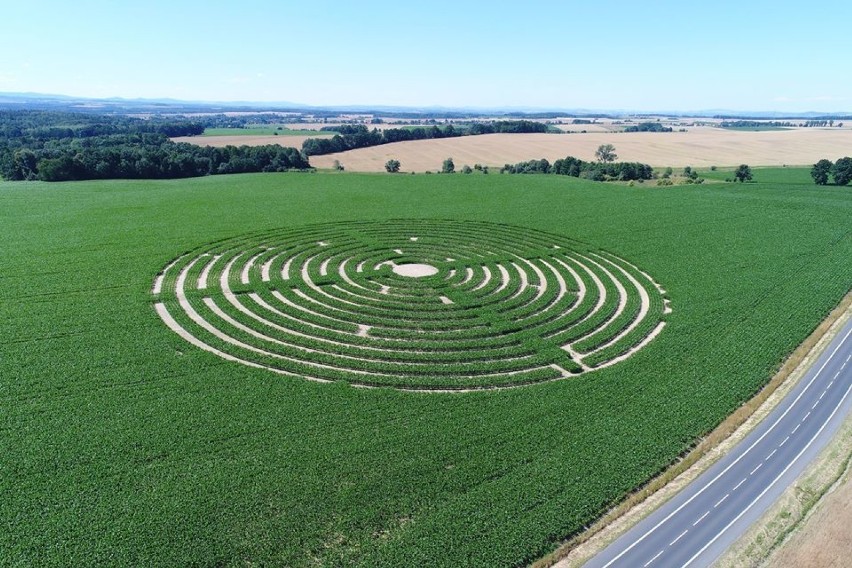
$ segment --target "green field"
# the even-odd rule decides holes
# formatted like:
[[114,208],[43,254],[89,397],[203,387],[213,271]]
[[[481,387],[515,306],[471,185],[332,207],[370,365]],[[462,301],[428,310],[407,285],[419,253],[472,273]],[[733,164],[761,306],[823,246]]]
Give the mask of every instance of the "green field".
[[[66,565],[518,566],[544,555],[670,463],[764,384],[784,359],[849,290],[852,283],[852,192],[845,188],[813,185],[805,169],[755,169],[755,183],[665,187],[630,187],[556,176],[462,175],[255,174],[168,181],[117,181],[61,183],[0,183],[0,457],[0,565]],[[511,389],[464,393],[422,393],[356,388],[342,381],[324,385],[241,365],[194,347],[166,327],[155,312],[152,282],[172,260],[213,243],[259,234],[298,231],[318,223],[379,221],[387,219],[433,219],[509,225],[559,236],[560,240],[627,259],[659,281],[674,308],[661,335],[625,362],[580,376]]]
[[206,128],[202,136],[237,136],[241,135],[252,136],[271,136],[275,135],[284,136],[308,136],[333,135],[337,133],[327,131],[321,132],[317,130],[303,129],[290,129],[273,125],[264,125],[260,126],[251,126],[243,128]]

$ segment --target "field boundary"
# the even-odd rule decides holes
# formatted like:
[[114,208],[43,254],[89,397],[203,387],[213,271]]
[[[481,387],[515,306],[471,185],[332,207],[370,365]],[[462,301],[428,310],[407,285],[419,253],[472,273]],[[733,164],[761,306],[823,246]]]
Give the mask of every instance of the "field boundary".
[[581,533],[568,540],[554,551],[531,564],[531,568],[543,568],[557,565],[561,568],[579,567],[617,538],[672,497],[686,485],[710,467],[732,446],[748,435],[797,383],[809,365],[826,347],[852,313],[852,291],[848,291],[841,301],[802,343],[791,353],[771,380],[757,393],[702,439],[678,461],[642,487],[633,492],[596,522]]

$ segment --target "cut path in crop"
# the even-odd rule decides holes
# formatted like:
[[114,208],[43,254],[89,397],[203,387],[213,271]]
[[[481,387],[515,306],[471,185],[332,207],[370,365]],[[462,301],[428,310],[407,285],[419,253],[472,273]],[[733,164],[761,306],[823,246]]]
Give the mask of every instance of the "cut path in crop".
[[511,387],[574,376],[625,360],[659,334],[670,307],[662,288],[634,265],[606,252],[586,250],[562,237],[506,225],[428,220],[400,220],[380,223],[327,224],[248,235],[211,245],[172,260],[154,280],[155,309],[167,326],[190,343],[223,358],[285,375],[324,382],[343,381],[362,386],[390,386],[404,390],[459,391]]

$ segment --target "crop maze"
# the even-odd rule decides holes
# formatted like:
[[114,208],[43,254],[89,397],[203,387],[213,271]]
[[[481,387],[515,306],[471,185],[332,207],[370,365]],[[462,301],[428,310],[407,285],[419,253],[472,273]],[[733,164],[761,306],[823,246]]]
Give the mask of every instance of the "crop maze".
[[212,243],[177,257],[155,277],[152,293],[155,310],[167,326],[188,342],[225,359],[285,375],[319,381],[344,381],[357,386],[380,386],[423,391],[458,391],[512,387],[571,377],[619,363],[646,345],[663,329],[670,306],[665,291],[648,274],[626,260],[562,237],[522,227],[480,222],[409,219],[377,222],[328,223],[245,235]]

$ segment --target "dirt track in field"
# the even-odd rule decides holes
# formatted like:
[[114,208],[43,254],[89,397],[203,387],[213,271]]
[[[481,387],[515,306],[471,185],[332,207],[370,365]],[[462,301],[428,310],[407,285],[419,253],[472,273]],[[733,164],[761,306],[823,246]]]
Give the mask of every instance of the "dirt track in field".
[[833,160],[852,153],[852,129],[802,129],[754,132],[733,131],[707,127],[695,127],[685,132],[653,133],[519,134],[495,134],[446,139],[403,142],[309,158],[313,166],[329,169],[335,159],[340,161],[348,171],[382,172],[389,158],[400,160],[403,171],[440,171],[443,160],[452,156],[457,170],[466,164],[472,166],[477,163],[494,167],[527,160],[545,158],[551,161],[571,155],[586,160],[594,160],[594,152],[600,144],[611,144],[615,146],[619,161],[636,161],[658,166],[684,167],[733,166],[744,163],[754,166],[811,164],[824,157]]

